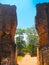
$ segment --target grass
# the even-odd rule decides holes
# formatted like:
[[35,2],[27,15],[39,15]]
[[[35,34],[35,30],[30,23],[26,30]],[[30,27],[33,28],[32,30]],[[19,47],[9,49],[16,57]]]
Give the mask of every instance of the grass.
[[23,57],[22,56],[18,56],[18,61],[22,60]]

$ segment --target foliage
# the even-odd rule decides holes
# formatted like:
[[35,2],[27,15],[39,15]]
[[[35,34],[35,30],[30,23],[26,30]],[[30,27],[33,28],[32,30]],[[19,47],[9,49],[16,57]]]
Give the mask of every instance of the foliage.
[[26,31],[27,36],[28,34],[32,34],[37,35],[37,31],[36,31],[35,27],[29,27],[31,28],[27,28]]
[[23,53],[23,51],[22,51],[25,45],[25,41],[23,39],[23,37],[22,39],[19,35],[17,38],[16,36],[16,42],[18,50],[18,55],[22,55]]
[[32,28],[29,28],[26,30],[27,36],[28,34],[27,38],[28,42],[28,46],[30,50],[31,55],[36,55],[36,45],[39,39],[36,31],[34,27],[30,27]]
[[22,60],[23,57],[22,56],[18,56],[18,61]]
[[20,34],[20,35],[24,33],[25,33],[25,29],[23,29],[19,28],[19,30],[18,28],[16,34]]
[[[25,29],[27,30],[23,29],[17,29],[16,35],[17,34],[20,36],[16,37],[16,42],[18,50],[18,54],[21,55],[22,55],[29,52],[31,55],[35,55],[36,53],[36,45],[39,39],[39,38],[36,31],[35,27],[33,27],[29,28]],[[24,32],[27,36],[27,45],[23,39],[24,37],[23,38],[23,34]]]
[[30,53],[30,48],[28,44],[27,43],[23,49],[23,52],[26,53]]
[[23,33],[25,33],[25,29],[20,29],[22,28],[18,29],[17,30],[16,34],[20,35],[17,37],[16,38],[16,42],[18,50],[18,55],[24,55],[23,50],[23,49],[25,45],[25,41],[23,40],[24,36],[23,38]]

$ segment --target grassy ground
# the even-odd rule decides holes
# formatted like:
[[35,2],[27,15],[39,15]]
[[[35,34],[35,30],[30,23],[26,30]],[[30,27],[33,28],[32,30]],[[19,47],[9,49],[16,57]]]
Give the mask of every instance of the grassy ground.
[[23,57],[22,56],[18,56],[18,61],[22,60]]

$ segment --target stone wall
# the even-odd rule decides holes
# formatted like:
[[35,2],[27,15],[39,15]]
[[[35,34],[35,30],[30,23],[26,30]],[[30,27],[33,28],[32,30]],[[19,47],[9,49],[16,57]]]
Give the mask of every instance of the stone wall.
[[38,61],[38,65],[49,65],[49,3],[43,3],[41,4],[37,4],[36,7],[36,11],[35,24],[39,37],[39,44],[38,42],[37,46],[38,52],[37,50],[38,54],[37,52]]
[[16,49],[16,45],[14,41],[14,37],[16,30],[17,24],[17,20],[16,7],[15,5],[11,6],[12,5],[4,5],[0,4],[0,65],[8,65],[6,64],[11,65],[15,65],[15,57]]

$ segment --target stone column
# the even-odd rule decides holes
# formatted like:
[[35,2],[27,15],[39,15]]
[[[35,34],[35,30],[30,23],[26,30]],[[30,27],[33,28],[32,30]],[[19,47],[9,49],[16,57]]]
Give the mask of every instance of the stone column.
[[36,11],[35,24],[37,31],[37,32],[39,36],[39,43],[37,47],[37,53],[38,61],[38,65],[49,65],[49,3],[43,3],[41,4],[37,4],[36,7]]
[[15,56],[16,52],[16,45],[14,40],[14,36],[16,31],[17,24],[17,20],[16,7],[15,5],[4,5],[0,4],[0,65],[17,65],[16,61],[15,63],[15,58],[16,54]]

